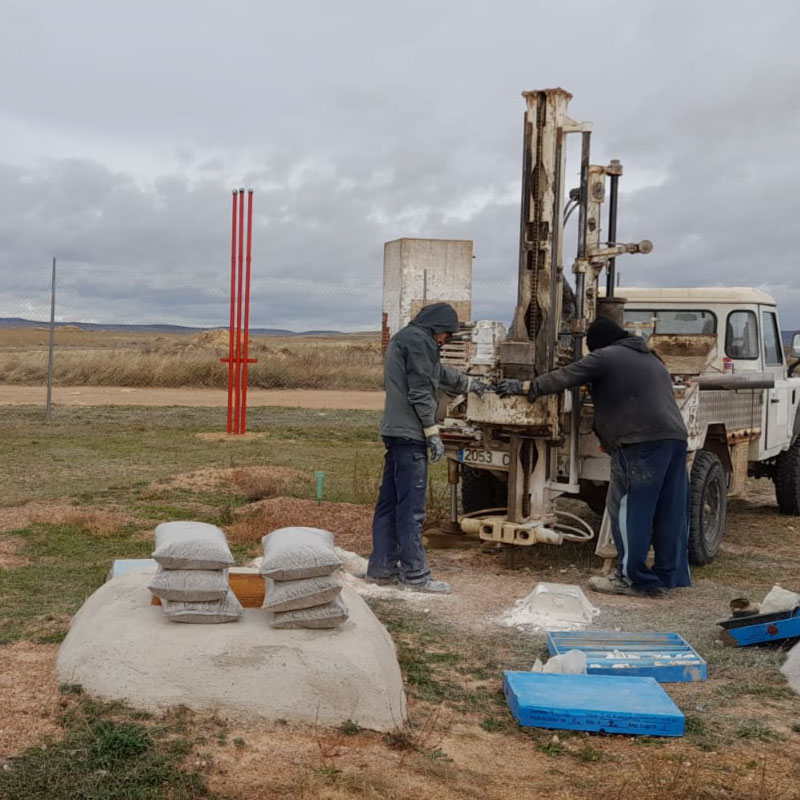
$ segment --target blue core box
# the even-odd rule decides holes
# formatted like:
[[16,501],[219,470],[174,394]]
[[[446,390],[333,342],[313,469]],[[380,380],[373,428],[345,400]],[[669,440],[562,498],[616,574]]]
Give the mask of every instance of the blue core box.
[[655,678],[599,675],[571,675],[508,671],[504,671],[504,693],[513,716],[521,726],[618,734],[679,737],[685,733],[685,717]]
[[652,677],[661,683],[702,681],[707,679],[707,665],[701,656],[677,633],[660,633],[642,632],[636,633],[605,631],[557,631],[547,633],[547,645],[551,655],[563,654],[573,649],[581,650],[587,659],[586,672],[590,675],[609,675],[633,677]]

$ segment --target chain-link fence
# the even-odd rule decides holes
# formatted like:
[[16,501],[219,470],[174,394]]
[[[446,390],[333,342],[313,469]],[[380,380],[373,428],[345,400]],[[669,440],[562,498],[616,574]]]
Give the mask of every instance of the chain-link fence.
[[[169,276],[140,280],[136,274],[105,273],[58,261],[56,275],[53,386],[186,387],[227,388],[230,345],[230,284],[224,271],[207,286]],[[345,278],[327,283],[292,277],[252,279],[248,355],[256,360],[247,367],[249,388],[363,390],[382,389],[381,325],[382,289],[380,272],[373,280]],[[6,296],[0,304],[0,385],[45,386],[47,379],[50,336],[50,270],[46,265],[41,271],[40,290]],[[496,318],[509,323],[516,294],[515,282],[476,279],[473,286],[473,318]]]

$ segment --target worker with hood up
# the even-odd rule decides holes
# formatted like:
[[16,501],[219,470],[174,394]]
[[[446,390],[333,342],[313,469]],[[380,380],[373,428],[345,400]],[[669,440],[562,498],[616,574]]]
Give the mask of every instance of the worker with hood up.
[[[588,384],[593,401],[595,433],[611,459],[611,479],[606,502],[618,556],[617,572],[611,576],[590,578],[590,587],[600,592],[650,597],[664,597],[670,588],[690,585],[688,558],[689,490],[686,464],[687,430],[673,393],[671,377],[663,362],[649,350],[643,339],[630,334],[614,322],[601,316],[588,327],[586,340],[589,354],[568,366],[546,373],[531,381],[501,380],[496,388],[499,395],[527,395],[530,402],[541,396]],[[652,569],[645,564],[652,544],[656,557]]]
[[486,384],[440,362],[439,350],[459,328],[457,312],[447,303],[436,303],[424,307],[409,324],[391,338],[385,354],[385,405],[380,430],[386,449],[382,482],[373,520],[373,548],[367,571],[367,581],[383,584],[396,584],[411,590],[445,594],[450,592],[450,585],[443,581],[432,580],[421,538],[427,495],[427,452],[431,462],[439,461],[445,452],[435,417],[440,387],[451,394],[473,392],[481,397],[487,388]]

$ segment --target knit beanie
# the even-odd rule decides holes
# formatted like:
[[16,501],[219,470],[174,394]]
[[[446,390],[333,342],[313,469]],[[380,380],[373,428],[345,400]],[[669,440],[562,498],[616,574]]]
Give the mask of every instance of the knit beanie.
[[589,351],[593,351],[608,346],[621,339],[629,337],[629,335],[624,329],[611,320],[605,317],[599,317],[588,327],[586,339]]

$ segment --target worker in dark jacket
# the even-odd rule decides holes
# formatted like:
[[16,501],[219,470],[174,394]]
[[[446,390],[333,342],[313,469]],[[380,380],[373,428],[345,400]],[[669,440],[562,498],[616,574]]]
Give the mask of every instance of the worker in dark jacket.
[[429,449],[431,462],[439,461],[445,451],[435,418],[440,387],[453,395],[472,391],[481,396],[487,387],[484,383],[440,362],[439,349],[458,329],[457,313],[448,303],[436,303],[423,308],[409,324],[392,337],[385,353],[385,407],[380,430],[386,449],[382,482],[373,520],[373,550],[369,560],[367,580],[382,584],[400,583],[403,588],[434,593],[450,593],[447,582],[432,580],[421,538],[427,495],[427,453]]
[[[665,596],[670,588],[690,585],[688,558],[688,479],[686,466],[687,430],[673,394],[671,378],[664,364],[652,353],[640,337],[633,336],[608,318],[598,318],[587,329],[588,355],[568,366],[545,374],[529,382],[507,380],[499,381],[497,390],[500,395],[526,394],[532,403],[539,395],[551,394],[588,383],[593,402],[595,430],[602,445],[611,458],[611,479],[606,502],[619,559],[616,573],[608,577],[592,577],[589,582],[592,589],[608,593],[656,597]],[[652,569],[645,564],[651,544],[656,555]]]

